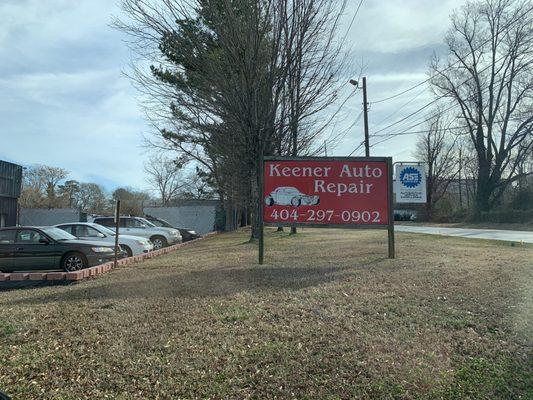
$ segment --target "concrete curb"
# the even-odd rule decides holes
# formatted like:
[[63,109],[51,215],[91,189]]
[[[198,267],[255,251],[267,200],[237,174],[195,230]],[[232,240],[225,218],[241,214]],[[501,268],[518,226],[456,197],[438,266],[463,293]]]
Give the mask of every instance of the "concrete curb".
[[[0,273],[0,282],[17,282],[30,280],[31,281],[59,281],[63,280],[70,281],[79,281],[91,277],[95,277],[113,269],[114,263],[110,262],[73,272],[30,272]],[[134,264],[149,259],[173,252],[179,249],[218,234],[218,232],[212,232],[201,237],[184,243],[181,243],[147,253],[118,260],[117,266],[125,266]]]

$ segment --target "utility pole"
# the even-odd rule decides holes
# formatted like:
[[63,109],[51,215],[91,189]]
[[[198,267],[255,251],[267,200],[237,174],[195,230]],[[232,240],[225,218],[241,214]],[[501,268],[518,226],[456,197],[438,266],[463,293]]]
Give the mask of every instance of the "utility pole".
[[116,270],[117,266],[119,249],[119,237],[120,215],[120,207],[121,203],[120,199],[117,199],[116,202],[114,219],[115,227],[115,238],[114,259],[114,267]]
[[460,207],[462,210],[462,179],[461,175],[462,165],[462,148],[460,145],[459,150],[459,172],[458,170],[459,175],[458,179],[459,183],[459,199]]
[[365,156],[368,157],[370,156],[369,133],[368,124],[368,105],[367,96],[366,77],[363,77],[363,96],[364,118],[364,122],[365,144]]

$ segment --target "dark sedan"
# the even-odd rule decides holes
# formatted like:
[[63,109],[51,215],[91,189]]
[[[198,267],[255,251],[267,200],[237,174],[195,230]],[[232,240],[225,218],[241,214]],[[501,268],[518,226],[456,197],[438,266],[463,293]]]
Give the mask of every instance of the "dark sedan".
[[186,228],[175,227],[165,220],[157,217],[150,216],[149,214],[144,217],[156,226],[161,227],[173,228],[179,230],[182,237],[182,241],[184,242],[196,239],[200,237],[194,230]]
[[114,260],[114,247],[108,243],[96,241],[79,240],[74,236],[58,228],[52,227],[13,227],[0,229],[0,272],[6,272],[28,270],[39,270],[62,269],[66,271],[74,271]]

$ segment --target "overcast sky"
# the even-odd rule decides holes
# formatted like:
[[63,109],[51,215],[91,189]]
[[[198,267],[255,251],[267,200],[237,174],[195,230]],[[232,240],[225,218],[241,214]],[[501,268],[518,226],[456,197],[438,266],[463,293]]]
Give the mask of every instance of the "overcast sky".
[[[71,173],[69,178],[100,183],[110,190],[118,186],[146,187],[142,164],[147,152],[142,146],[142,135],[151,133],[139,109],[136,91],[122,72],[127,70],[132,55],[124,44],[122,34],[109,27],[112,17],[121,14],[115,0],[0,0],[0,158],[27,166],[37,163],[67,168]],[[425,79],[429,58],[433,52],[443,52],[443,37],[449,25],[449,14],[464,2],[457,0],[365,0],[349,34],[347,42],[352,48],[353,60],[364,63],[370,102],[385,98]],[[428,102],[432,97],[424,86],[395,99],[370,105],[370,132],[375,132]],[[392,155],[397,161],[412,159],[415,137],[405,136],[372,147],[372,155]],[[362,140],[362,119],[328,155],[348,155]],[[342,113],[343,120],[335,129],[344,129],[361,111],[361,92],[356,92]],[[350,0],[346,18],[351,19],[359,0]],[[394,129],[399,130],[409,127],[408,123],[399,125]]]

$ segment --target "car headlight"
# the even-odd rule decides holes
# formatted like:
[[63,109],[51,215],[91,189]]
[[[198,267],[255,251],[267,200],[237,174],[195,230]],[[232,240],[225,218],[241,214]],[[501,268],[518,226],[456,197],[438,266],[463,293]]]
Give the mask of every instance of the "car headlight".
[[189,231],[186,231],[190,234],[195,235],[198,234],[193,230]]
[[178,231],[173,231],[171,232],[173,236],[179,236],[180,234],[180,232]]
[[113,253],[114,251],[114,249],[107,247],[93,247],[92,250],[93,252],[98,253]]
[[148,244],[149,243],[148,241],[138,240],[135,242],[139,245],[143,246]]

